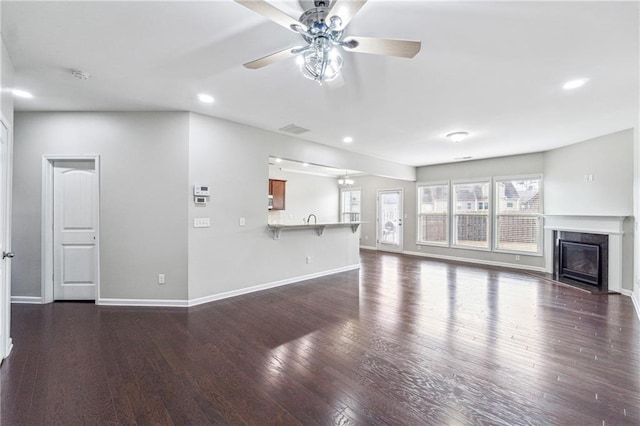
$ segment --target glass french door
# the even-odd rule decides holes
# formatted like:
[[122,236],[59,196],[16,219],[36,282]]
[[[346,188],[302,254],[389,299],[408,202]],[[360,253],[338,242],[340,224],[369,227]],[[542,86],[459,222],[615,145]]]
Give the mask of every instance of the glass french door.
[[402,230],[403,220],[403,193],[402,189],[396,189],[392,190],[379,190],[377,196],[377,249],[383,251],[402,252],[402,238],[403,234]]

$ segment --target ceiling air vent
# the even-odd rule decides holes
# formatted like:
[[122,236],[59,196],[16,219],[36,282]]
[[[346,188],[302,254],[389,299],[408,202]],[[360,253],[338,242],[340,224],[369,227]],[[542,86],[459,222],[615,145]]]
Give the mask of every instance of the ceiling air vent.
[[286,126],[279,129],[281,131],[297,135],[310,131],[311,130],[307,129],[301,127],[294,124],[291,124]]

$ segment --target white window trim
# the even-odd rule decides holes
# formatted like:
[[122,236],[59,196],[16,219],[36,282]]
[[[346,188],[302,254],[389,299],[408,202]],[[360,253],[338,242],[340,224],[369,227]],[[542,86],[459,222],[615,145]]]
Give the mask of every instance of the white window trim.
[[[493,245],[493,213],[494,209],[493,202],[493,193],[494,179],[491,177],[480,177],[478,178],[451,180],[450,199],[450,236],[451,234],[450,243],[451,243],[450,247],[458,249],[470,250],[488,252],[492,252]],[[455,210],[455,194],[454,185],[474,184],[472,183],[488,183],[488,193],[489,207],[487,210],[487,247],[477,247],[455,244],[456,238],[456,223],[455,219],[456,215]]]
[[[447,181],[421,182],[417,183],[416,188],[416,245],[424,246],[447,247],[451,247],[451,221],[452,217],[451,200],[451,190],[452,186],[450,181],[446,180]],[[420,211],[420,188],[427,186],[446,186],[448,187],[448,203],[447,218],[446,239],[447,239],[446,243],[428,242],[419,241]]]
[[339,220],[342,224],[343,220],[344,212],[343,193],[345,192],[358,191],[360,192],[360,220],[358,221],[362,221],[362,201],[363,199],[361,187],[350,187],[346,188],[338,188],[340,189],[339,198],[340,196],[339,205]]
[[538,239],[538,251],[536,252],[524,251],[501,249],[497,247],[498,241],[497,228],[498,230],[498,218],[500,215],[497,210],[498,202],[498,191],[494,191],[494,197],[493,201],[496,208],[493,217],[493,223],[496,234],[493,239],[493,252],[498,253],[522,255],[536,257],[543,257],[544,231],[544,191],[543,193],[544,180],[542,174],[524,174],[522,175],[514,175],[494,177],[493,182],[494,189],[499,182],[519,179],[524,180],[530,180],[535,179],[539,180],[540,206],[540,213],[528,215],[525,216],[538,217],[540,220],[540,227]]

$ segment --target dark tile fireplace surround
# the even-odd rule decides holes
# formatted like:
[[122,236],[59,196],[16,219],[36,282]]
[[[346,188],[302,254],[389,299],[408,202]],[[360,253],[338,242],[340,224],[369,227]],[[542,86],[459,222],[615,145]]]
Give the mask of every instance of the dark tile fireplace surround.
[[608,292],[608,277],[609,239],[608,235],[565,231],[554,231],[554,280],[591,292]]

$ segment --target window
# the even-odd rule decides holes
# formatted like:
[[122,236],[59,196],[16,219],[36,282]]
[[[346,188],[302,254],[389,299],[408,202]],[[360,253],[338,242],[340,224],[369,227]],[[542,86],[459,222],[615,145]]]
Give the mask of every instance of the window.
[[459,247],[481,249],[490,249],[489,239],[490,231],[489,211],[490,205],[490,200],[489,196],[490,184],[489,179],[476,181],[455,183],[453,185],[453,194],[456,208],[453,214],[453,245]]
[[418,244],[449,245],[449,183],[444,184],[424,185],[418,185]]
[[348,189],[341,189],[341,212],[340,216],[342,222],[359,222],[361,219],[361,193],[360,189],[355,189],[352,188]]
[[541,176],[522,178],[515,177],[503,178],[497,178],[495,183],[496,205],[496,230],[495,249],[499,251],[516,252],[541,253],[542,222],[541,183]]

